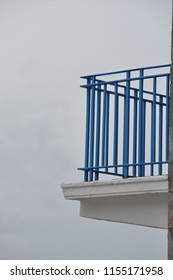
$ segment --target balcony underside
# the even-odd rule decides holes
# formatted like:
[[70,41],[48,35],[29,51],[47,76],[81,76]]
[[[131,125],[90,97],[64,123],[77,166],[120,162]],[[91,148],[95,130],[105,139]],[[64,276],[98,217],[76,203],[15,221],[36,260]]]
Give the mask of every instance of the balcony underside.
[[167,220],[168,206],[168,178],[165,174],[161,176],[145,177],[122,179],[116,179],[109,181],[97,181],[80,183],[62,184],[64,196],[67,199],[80,201],[80,216],[90,218],[115,222],[125,223],[166,229],[168,226]]

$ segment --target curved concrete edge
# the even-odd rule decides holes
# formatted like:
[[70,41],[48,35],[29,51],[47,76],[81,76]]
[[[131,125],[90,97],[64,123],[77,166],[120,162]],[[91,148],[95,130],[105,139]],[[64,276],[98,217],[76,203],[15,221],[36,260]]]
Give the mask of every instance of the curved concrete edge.
[[86,198],[103,197],[129,195],[137,195],[149,193],[168,193],[168,175],[163,175],[161,176],[146,177],[142,177],[123,179],[115,179],[108,181],[101,181],[70,183],[65,183],[61,185],[63,192],[65,198],[67,199],[80,200]]

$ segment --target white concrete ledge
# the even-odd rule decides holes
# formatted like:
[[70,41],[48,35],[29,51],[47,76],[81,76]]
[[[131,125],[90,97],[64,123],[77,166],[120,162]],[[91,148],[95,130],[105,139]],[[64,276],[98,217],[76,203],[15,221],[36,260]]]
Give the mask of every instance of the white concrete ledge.
[[65,198],[68,199],[81,200],[82,198],[86,198],[112,196],[129,195],[149,193],[164,193],[168,191],[168,175],[162,176],[142,177],[123,179],[115,179],[108,181],[94,181],[90,182],[70,183],[65,183],[61,185],[63,192]]
[[142,177],[126,179],[116,179],[108,181],[98,181],[67,184],[61,184],[65,199],[80,200],[80,215],[84,217],[103,220],[139,225],[166,229],[168,226],[168,176],[164,176]]

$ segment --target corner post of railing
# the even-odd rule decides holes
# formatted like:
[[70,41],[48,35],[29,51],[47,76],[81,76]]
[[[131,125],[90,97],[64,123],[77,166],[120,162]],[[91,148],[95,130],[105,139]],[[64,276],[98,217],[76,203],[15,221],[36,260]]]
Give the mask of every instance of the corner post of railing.
[[143,134],[142,136],[143,128],[143,95],[143,84],[144,70],[142,69],[140,69],[139,74],[139,119],[138,136],[138,165],[139,163],[138,170],[138,175],[139,177],[143,176],[143,170],[142,166],[143,160],[142,161],[143,155],[143,148],[142,144],[143,140],[142,141]]
[[126,74],[126,87],[124,101],[124,125],[123,142],[123,177],[126,178],[128,177],[128,173],[129,167],[128,168],[129,158],[129,122],[130,104],[130,71],[127,71]]
[[90,93],[91,89],[90,87],[91,79],[89,78],[87,78],[87,85],[86,102],[86,124],[85,141],[85,168],[84,177],[84,181],[88,181],[88,173],[89,169],[88,171],[89,157],[89,147],[90,131]]
[[169,98],[170,86],[170,75],[169,73],[166,77],[166,161],[168,161],[169,147],[169,110],[170,104],[169,105],[170,100],[169,102],[170,96]]
[[91,81],[92,82],[91,87],[91,118],[90,135],[90,163],[89,180],[92,181],[93,181],[93,170],[94,154],[94,133],[95,117],[95,76],[92,76]]

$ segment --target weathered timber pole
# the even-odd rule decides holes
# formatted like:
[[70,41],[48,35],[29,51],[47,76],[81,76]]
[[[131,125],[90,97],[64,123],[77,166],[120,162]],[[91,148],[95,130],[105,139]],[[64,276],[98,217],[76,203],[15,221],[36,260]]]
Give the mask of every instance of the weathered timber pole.
[[168,260],[173,260],[173,2],[172,4],[172,23],[171,42],[171,73],[170,92],[170,99],[169,118],[169,156],[168,175]]

